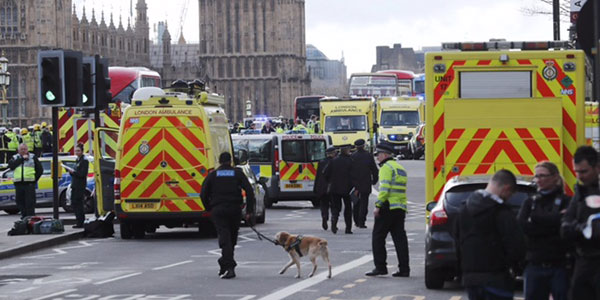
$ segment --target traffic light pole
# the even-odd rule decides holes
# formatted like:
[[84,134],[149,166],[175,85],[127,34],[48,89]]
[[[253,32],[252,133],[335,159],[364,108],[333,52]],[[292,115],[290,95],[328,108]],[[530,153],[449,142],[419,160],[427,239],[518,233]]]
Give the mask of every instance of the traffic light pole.
[[593,33],[594,40],[593,40],[596,51],[594,57],[594,64],[593,89],[593,101],[600,101],[600,52],[599,54],[600,46],[600,27],[599,29],[600,24],[598,18],[600,18],[600,0],[590,0],[593,1],[593,23],[594,24]]
[[59,183],[58,178],[58,139],[59,132],[58,119],[58,107],[52,107],[52,126],[53,130],[52,137],[53,156],[52,161],[52,169],[53,191],[53,219],[59,219],[59,212],[58,210],[60,205],[59,200],[58,188]]

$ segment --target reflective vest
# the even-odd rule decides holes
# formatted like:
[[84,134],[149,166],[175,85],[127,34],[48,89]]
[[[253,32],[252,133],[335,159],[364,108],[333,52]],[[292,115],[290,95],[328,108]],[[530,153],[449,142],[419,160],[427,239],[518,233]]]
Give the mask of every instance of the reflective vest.
[[[23,163],[14,169],[14,177],[13,182],[35,182],[35,166],[34,159],[35,155],[30,153],[28,160],[23,160]],[[12,159],[15,160],[21,156],[19,154],[15,154]]]
[[17,151],[19,143],[17,136],[14,132],[7,132],[6,135],[7,136],[10,138],[10,142],[8,144],[8,149],[15,152]]
[[383,164],[379,171],[379,180],[380,182],[378,199],[375,203],[376,207],[382,207],[388,201],[390,210],[399,209],[407,210],[407,199],[406,195],[407,175],[406,171],[403,166],[393,159],[390,159]]
[[284,133],[284,132],[283,128],[279,127],[276,129],[276,133]]
[[37,130],[39,131],[34,131],[33,134],[34,143],[34,147],[37,148],[41,149],[42,148],[41,133],[42,133],[41,130]]
[[314,131],[314,127],[315,123],[311,120],[307,123],[308,129],[308,133],[311,134],[315,133]]
[[22,136],[23,143],[27,145],[27,146],[30,151],[34,149],[34,140],[31,135],[31,134],[28,133]]
[[308,132],[307,128],[303,125],[301,124],[297,124],[299,125],[295,125],[293,128],[294,132],[295,131],[303,130]]

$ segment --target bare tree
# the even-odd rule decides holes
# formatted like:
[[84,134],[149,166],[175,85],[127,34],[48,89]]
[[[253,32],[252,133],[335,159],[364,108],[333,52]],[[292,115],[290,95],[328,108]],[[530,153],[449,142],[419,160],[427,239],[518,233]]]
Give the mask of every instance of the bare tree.
[[[524,14],[532,16],[537,15],[547,15],[552,16],[553,12],[553,0],[537,0],[539,4],[533,4],[528,7],[522,7],[521,10]],[[561,22],[569,22],[570,10],[570,0],[560,0],[559,5],[559,11],[561,18]]]

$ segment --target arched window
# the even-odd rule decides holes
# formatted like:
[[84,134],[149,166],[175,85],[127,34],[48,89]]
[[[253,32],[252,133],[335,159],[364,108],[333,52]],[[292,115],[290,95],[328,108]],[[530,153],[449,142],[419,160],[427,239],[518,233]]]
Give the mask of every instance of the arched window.
[[17,2],[14,0],[0,0],[0,34],[7,34],[5,35],[13,34],[17,34],[18,32],[19,17],[18,10]]

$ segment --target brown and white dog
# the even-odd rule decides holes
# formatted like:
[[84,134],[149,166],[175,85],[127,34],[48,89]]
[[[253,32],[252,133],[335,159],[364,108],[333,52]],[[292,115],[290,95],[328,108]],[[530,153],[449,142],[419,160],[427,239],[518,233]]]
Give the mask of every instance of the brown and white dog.
[[313,265],[313,269],[309,276],[312,277],[317,269],[316,258],[320,255],[324,261],[328,264],[328,278],[332,277],[331,265],[328,254],[327,240],[312,236],[302,236],[299,243],[297,242],[298,238],[298,235],[293,235],[286,232],[278,232],[275,236],[275,241],[276,245],[281,245],[289,255],[291,259],[279,272],[279,274],[284,274],[286,270],[294,264],[296,264],[298,272],[297,273],[296,278],[301,278],[300,260],[300,256],[297,251],[299,251],[304,256],[308,256]]

